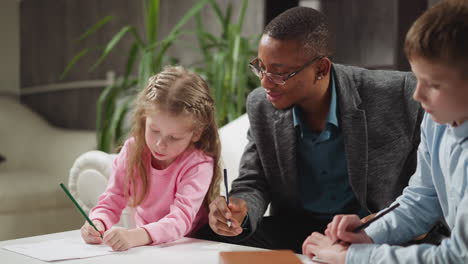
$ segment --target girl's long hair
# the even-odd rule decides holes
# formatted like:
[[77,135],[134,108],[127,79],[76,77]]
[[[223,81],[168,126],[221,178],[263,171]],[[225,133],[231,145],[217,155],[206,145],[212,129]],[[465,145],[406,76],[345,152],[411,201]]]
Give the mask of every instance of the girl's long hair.
[[193,146],[213,158],[214,165],[212,181],[205,199],[209,204],[220,192],[221,173],[219,164],[221,149],[215,115],[214,103],[207,83],[197,74],[190,72],[179,66],[170,66],[150,78],[146,87],[139,93],[135,105],[133,120],[133,126],[129,137],[134,137],[134,144],[130,144],[128,152],[125,186],[128,191],[124,193],[129,197],[129,205],[135,207],[142,203],[148,192],[148,174],[151,164],[151,154],[145,140],[145,133],[146,117],[149,112],[159,110],[176,115],[181,114],[191,114],[194,120],[194,130],[198,129],[202,136]]

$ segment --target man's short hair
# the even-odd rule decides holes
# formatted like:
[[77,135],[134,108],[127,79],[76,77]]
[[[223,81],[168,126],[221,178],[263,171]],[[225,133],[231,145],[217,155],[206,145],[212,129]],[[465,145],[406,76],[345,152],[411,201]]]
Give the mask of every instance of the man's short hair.
[[268,23],[263,32],[264,34],[276,39],[283,40],[296,40],[303,46],[308,56],[331,56],[333,53],[333,38],[327,18],[324,14],[312,8],[304,7],[294,7],[283,12]]
[[430,8],[414,22],[406,36],[404,49],[409,60],[420,57],[437,63],[441,63],[454,66],[465,70],[468,65],[468,0],[444,0]]

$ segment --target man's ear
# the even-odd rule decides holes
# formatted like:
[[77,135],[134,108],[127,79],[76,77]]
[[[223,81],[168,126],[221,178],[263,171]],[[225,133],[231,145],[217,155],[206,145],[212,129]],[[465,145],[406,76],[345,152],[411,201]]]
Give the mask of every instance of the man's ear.
[[318,64],[318,68],[317,75],[320,76],[325,76],[330,73],[331,68],[331,64],[332,64],[331,60],[327,57],[325,57],[321,59]]

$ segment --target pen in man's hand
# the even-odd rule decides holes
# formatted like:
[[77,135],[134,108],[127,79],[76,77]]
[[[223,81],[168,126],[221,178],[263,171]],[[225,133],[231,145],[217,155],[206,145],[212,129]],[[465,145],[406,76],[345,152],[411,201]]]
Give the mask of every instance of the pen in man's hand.
[[[372,223],[382,217],[396,208],[401,205],[399,203],[395,203],[394,205],[384,210],[379,214],[372,219],[367,222],[360,225],[351,231],[354,233],[357,233],[369,226]],[[334,245],[342,241],[338,240],[340,239],[336,240],[332,245]]]
[[[227,173],[227,169],[225,169],[223,170],[224,174],[224,182],[226,194],[226,203],[228,207],[229,205],[229,193],[228,188]],[[232,224],[231,220],[229,219],[228,218],[227,223],[228,227],[230,228]]]

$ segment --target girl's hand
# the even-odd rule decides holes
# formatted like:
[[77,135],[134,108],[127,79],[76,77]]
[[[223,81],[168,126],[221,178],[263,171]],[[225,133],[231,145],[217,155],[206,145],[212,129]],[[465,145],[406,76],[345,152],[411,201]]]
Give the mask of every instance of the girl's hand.
[[138,246],[145,245],[149,244],[152,240],[148,233],[142,228],[128,229],[116,227],[108,231],[104,234],[103,243],[111,247],[115,251],[124,251],[130,248]]
[[349,244],[342,242],[334,244],[332,240],[328,237],[316,232],[314,232],[304,241],[303,246],[303,253],[310,258],[316,256],[321,260],[327,263],[332,264],[345,264],[346,260],[346,256]]
[[374,242],[373,241],[363,230],[357,233],[352,232],[355,228],[364,223],[364,221],[360,219],[357,215],[336,215],[333,219],[333,221],[329,223],[325,231],[325,235],[329,237],[333,241],[340,240],[349,243],[365,243],[369,244]]
[[104,224],[99,220],[93,220],[93,223],[99,231],[99,232],[94,229],[86,220],[85,223],[81,228],[81,235],[84,241],[89,244],[101,244],[102,240],[101,235],[104,233],[105,229]]

